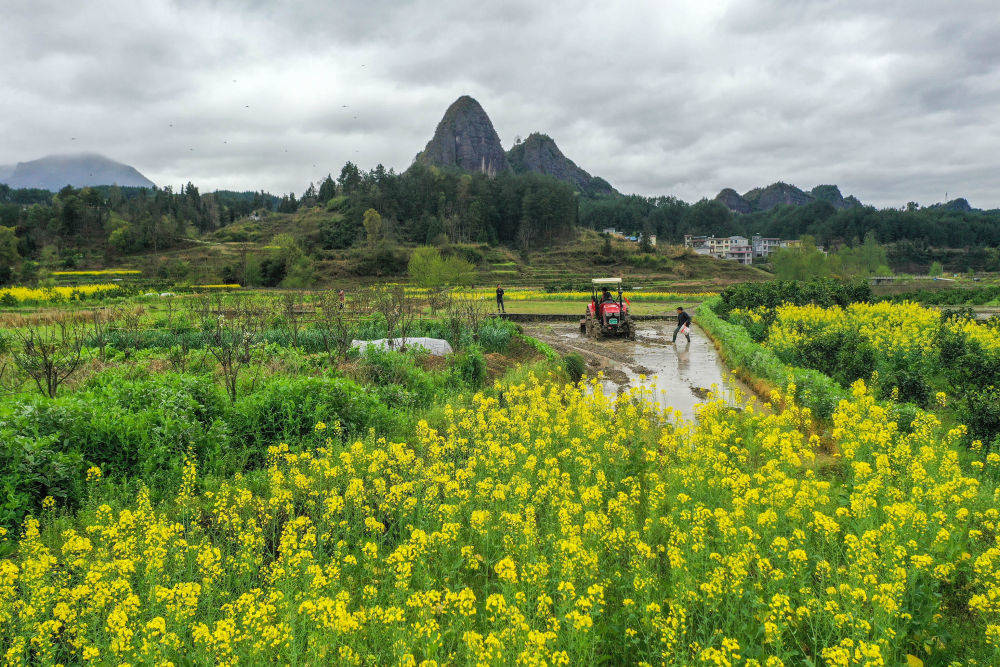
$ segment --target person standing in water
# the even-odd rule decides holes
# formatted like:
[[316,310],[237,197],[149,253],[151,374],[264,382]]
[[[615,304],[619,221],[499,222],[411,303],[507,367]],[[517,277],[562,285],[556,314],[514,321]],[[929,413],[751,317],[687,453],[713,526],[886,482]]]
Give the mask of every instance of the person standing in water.
[[502,313],[505,314],[504,297],[504,290],[499,283],[496,290],[496,299],[497,301],[498,313]]
[[692,318],[682,307],[678,306],[677,309],[677,325],[673,333],[672,343],[676,343],[678,333],[683,332],[689,343],[691,339],[689,334]]

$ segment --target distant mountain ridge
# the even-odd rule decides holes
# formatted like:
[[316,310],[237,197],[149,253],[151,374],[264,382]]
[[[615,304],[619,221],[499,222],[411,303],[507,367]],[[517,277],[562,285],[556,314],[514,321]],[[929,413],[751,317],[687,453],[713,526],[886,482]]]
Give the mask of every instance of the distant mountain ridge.
[[526,140],[505,152],[492,122],[479,102],[464,94],[449,106],[427,145],[414,159],[414,164],[431,165],[493,175],[511,170],[517,173],[532,172],[548,175],[568,183],[582,193],[596,195],[617,194],[616,190],[604,179],[592,176],[564,155],[550,136],[533,131]]
[[31,161],[19,163],[6,175],[0,167],[0,183],[4,183],[13,189],[26,188],[38,188],[55,192],[68,185],[78,188],[87,186],[112,185],[153,188],[155,184],[133,167],[95,153],[84,153],[69,155],[52,155]]
[[766,211],[780,205],[802,206],[818,201],[825,201],[838,210],[862,206],[861,202],[853,196],[843,197],[837,185],[818,185],[808,192],[784,182],[778,182],[768,186],[755,188],[741,195],[731,188],[724,188],[715,198],[733,212],[739,214],[747,214],[759,211]]

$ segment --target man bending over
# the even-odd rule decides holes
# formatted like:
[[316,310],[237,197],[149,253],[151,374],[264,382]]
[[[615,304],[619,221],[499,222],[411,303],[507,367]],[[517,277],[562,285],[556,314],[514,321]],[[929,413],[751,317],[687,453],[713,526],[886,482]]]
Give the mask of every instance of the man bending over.
[[677,325],[673,333],[672,343],[675,343],[677,338],[678,333],[684,333],[689,343],[691,339],[689,333],[692,320],[690,315],[680,306],[677,309]]

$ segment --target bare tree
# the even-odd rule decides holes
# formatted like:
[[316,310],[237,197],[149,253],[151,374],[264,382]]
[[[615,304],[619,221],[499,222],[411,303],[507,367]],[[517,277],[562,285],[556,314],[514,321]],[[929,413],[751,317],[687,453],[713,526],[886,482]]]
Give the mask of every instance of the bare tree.
[[452,294],[449,300],[447,310],[447,320],[454,340],[460,347],[463,333],[467,329],[473,338],[477,338],[482,323],[488,315],[486,303],[483,299],[477,299],[474,294],[462,295]]
[[13,393],[17,387],[17,383],[13,371],[10,357],[4,356],[0,364],[0,388],[6,393]]
[[337,359],[346,357],[352,340],[354,318],[349,316],[346,307],[342,308],[337,294],[331,291],[326,291],[320,297],[320,310],[317,324],[323,340],[326,352],[331,363],[335,363]]
[[399,337],[403,339],[402,348],[406,348],[405,339],[411,335],[412,328],[416,322],[418,313],[418,306],[414,299],[407,297],[404,287],[400,286],[398,292],[398,300],[399,318],[397,326],[399,333]]
[[390,347],[392,347],[392,340],[398,337],[405,337],[411,326],[415,315],[415,311],[412,302],[407,298],[403,285],[381,285],[374,288],[372,294],[372,302],[375,312],[381,314],[385,322]]
[[173,323],[173,316],[175,308],[175,300],[172,296],[166,299],[166,303],[167,321],[168,327],[172,327]]
[[209,336],[207,345],[210,353],[218,361],[226,389],[231,401],[236,401],[240,376],[245,369],[257,360],[258,355],[264,344],[263,333],[265,318],[265,309],[259,304],[247,298],[235,303],[229,314],[219,314],[216,321],[216,326]]
[[190,350],[190,346],[187,339],[182,339],[181,343],[177,345],[171,346],[167,353],[166,358],[173,371],[179,373],[183,373],[187,370],[188,362],[188,355]]
[[130,358],[133,351],[138,349],[142,330],[141,323],[141,319],[145,312],[143,308],[130,308],[123,306],[117,306],[112,309],[110,317],[118,322],[116,329],[122,335],[120,339],[124,342],[125,348],[123,351],[126,359]]
[[284,292],[281,297],[282,312],[283,312],[286,324],[292,335],[292,345],[297,348],[299,345],[299,335],[302,313],[300,309],[300,295],[295,292]]
[[60,386],[78,370],[83,360],[83,341],[75,323],[62,319],[47,327],[29,327],[26,332],[19,331],[15,335],[19,340],[19,344],[12,351],[12,358],[15,364],[20,370],[34,381],[40,393],[49,397],[55,397]]
[[92,333],[91,340],[94,347],[97,347],[100,361],[104,362],[106,359],[106,350],[108,342],[108,332],[115,318],[116,310],[99,308],[91,312],[91,325]]

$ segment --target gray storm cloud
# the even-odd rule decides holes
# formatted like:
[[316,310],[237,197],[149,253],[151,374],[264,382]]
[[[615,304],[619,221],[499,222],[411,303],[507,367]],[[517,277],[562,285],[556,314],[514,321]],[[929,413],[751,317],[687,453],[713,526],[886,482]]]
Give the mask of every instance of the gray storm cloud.
[[203,189],[226,188],[297,192],[351,160],[368,169],[378,163],[404,170],[431,135],[446,106],[463,93],[482,102],[507,147],[535,129],[552,135],[569,158],[626,192],[675,195],[692,201],[729,186],[741,191],[781,179],[804,187],[831,182],[875,205],[893,206],[963,195],[982,208],[1000,207],[1000,27],[992,1],[904,2],[735,0],[719,2],[526,2],[388,1],[296,3],[144,0],[73,3],[16,0],[6,3],[0,30],[0,165],[49,154],[89,150],[129,163],[161,185],[193,181]]

